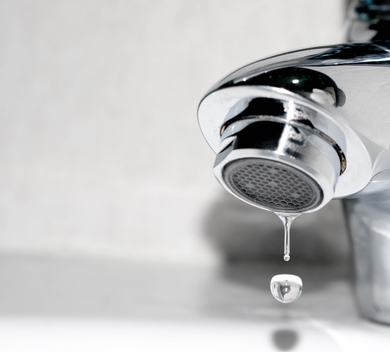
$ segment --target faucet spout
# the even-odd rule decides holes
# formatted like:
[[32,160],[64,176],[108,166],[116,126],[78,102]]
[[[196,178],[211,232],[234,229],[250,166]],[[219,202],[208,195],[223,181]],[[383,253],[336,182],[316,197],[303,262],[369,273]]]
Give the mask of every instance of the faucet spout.
[[[384,153],[388,146],[390,100],[388,98],[390,91],[390,42],[350,44],[308,49],[280,55],[252,63],[232,73],[211,88],[201,102],[198,111],[199,124],[206,139],[214,151],[218,153],[223,149],[244,130],[260,122],[271,121],[309,130],[327,142],[337,154],[339,160],[340,176],[334,190],[333,197],[340,198],[349,196],[363,190],[374,176],[390,167],[390,159],[385,158]],[[297,159],[290,155],[290,159]]]
[[308,213],[318,210],[333,198],[344,198],[346,211],[355,248],[358,299],[362,313],[370,319],[390,323],[390,282],[390,265],[385,252],[390,252],[390,219],[389,215],[390,204],[384,194],[390,195],[390,153],[389,146],[390,124],[390,39],[383,35],[377,35],[371,42],[346,44],[312,48],[286,53],[254,62],[233,72],[212,87],[201,101],[198,110],[199,125],[208,143],[217,155],[214,167],[214,174],[223,187],[233,195],[254,206],[277,213],[292,214]]

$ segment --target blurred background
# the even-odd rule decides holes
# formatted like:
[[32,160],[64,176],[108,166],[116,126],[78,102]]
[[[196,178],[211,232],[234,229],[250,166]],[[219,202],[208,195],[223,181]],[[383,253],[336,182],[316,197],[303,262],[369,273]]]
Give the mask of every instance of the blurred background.
[[[281,233],[282,228],[275,216],[240,204],[221,189],[212,174],[214,154],[203,138],[197,124],[197,104],[212,84],[240,66],[268,55],[299,48],[337,43],[343,40],[345,5],[341,0],[325,1],[224,1],[220,0],[194,1],[115,1],[33,1],[0,1],[0,90],[1,135],[0,168],[0,251],[6,253],[93,255],[101,257],[120,257],[129,260],[162,260],[177,262],[210,263],[218,260],[220,252],[217,247],[222,242],[229,246],[228,232],[248,232],[246,221],[272,221]],[[237,206],[243,212],[231,220],[230,210]],[[226,226],[224,218],[240,223],[237,227]],[[262,229],[250,230],[256,236]],[[310,233],[321,231],[310,226]]]
[[[283,250],[282,224],[276,216],[245,205],[223,191],[211,173],[215,155],[203,139],[197,124],[197,104],[211,85],[238,67],[268,55],[305,47],[343,42],[346,2],[338,0],[246,1],[200,0],[196,1],[154,0],[45,1],[3,0],[0,4],[0,282],[0,334],[9,351],[45,345],[47,326],[43,319],[40,340],[28,322],[9,324],[9,317],[141,318],[160,316],[194,317],[199,310],[223,316],[219,298],[221,292],[227,305],[238,307],[242,299],[266,306],[274,304],[268,290],[270,278],[281,265]],[[298,218],[292,228],[292,262],[301,263],[300,270],[310,276],[308,269],[314,263],[338,265],[339,271],[321,272],[324,281],[333,277],[343,280],[349,275],[350,250],[340,202],[334,201],[317,213]],[[270,332],[270,347],[295,338]],[[25,342],[14,337],[21,326],[33,336]],[[248,296],[241,286],[253,289]],[[88,331],[90,344],[95,333]],[[342,285],[340,295],[349,291]],[[321,291],[321,285],[314,286],[314,291]],[[267,295],[260,299],[259,289]],[[233,316],[242,314],[242,306]]]

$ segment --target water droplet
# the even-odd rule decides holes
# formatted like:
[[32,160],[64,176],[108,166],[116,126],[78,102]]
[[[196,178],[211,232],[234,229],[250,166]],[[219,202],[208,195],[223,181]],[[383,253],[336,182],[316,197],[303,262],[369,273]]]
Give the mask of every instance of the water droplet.
[[271,279],[270,286],[271,292],[274,297],[279,301],[283,303],[291,303],[297,300],[301,296],[303,284],[301,278],[295,275],[285,274],[280,274],[275,276]]
[[290,231],[291,225],[294,219],[298,217],[301,213],[294,213],[288,214],[276,213],[277,216],[282,220],[284,227],[284,260],[289,262],[290,258]]

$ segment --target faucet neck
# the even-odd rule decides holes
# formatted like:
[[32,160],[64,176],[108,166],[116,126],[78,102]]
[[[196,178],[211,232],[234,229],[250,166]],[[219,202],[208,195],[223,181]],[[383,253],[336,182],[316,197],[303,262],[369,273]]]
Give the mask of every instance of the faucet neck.
[[386,41],[390,40],[390,0],[358,0],[353,2],[350,8],[348,16],[349,20],[349,27],[347,35],[347,40],[350,42],[369,42]]

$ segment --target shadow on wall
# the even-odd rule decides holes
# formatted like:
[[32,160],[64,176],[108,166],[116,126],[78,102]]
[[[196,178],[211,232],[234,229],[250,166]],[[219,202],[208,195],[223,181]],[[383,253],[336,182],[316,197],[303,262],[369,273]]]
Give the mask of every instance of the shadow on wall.
[[[204,221],[204,233],[217,249],[228,261],[283,260],[283,228],[282,223],[278,217],[272,213],[258,209],[243,202],[225,192],[221,192],[220,196],[212,205]],[[341,201],[334,200],[317,212],[300,216],[293,223],[291,233],[291,257],[292,261],[318,262],[322,263],[343,261],[350,261],[350,250],[349,239],[343,213]]]

